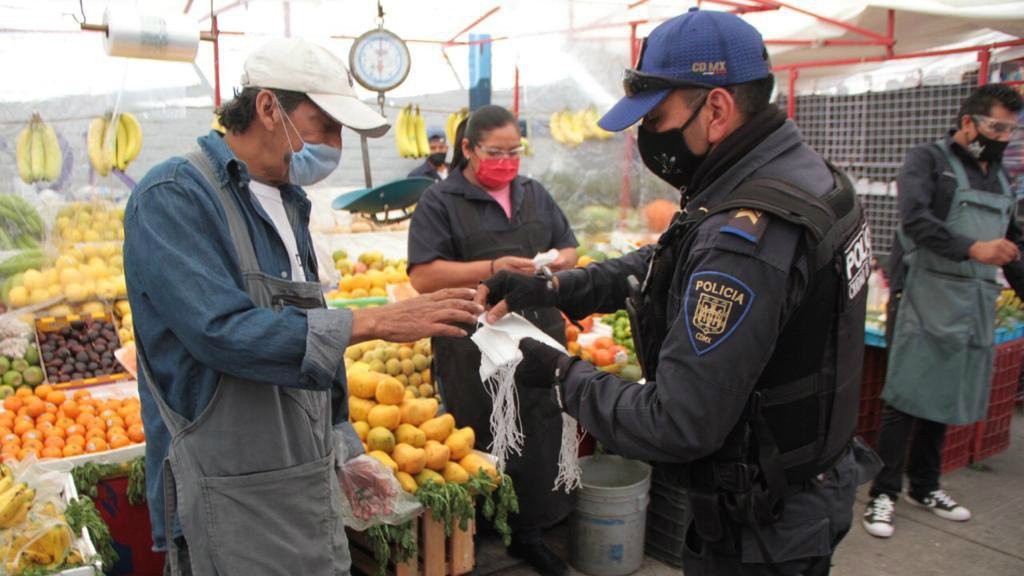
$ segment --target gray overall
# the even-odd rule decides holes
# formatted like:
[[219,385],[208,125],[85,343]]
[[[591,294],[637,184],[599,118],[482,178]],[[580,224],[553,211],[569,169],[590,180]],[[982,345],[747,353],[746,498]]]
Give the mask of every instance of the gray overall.
[[[172,575],[182,573],[172,530],[176,514],[188,547],[192,574],[199,576],[226,575],[340,575],[349,573],[350,558],[339,507],[342,496],[335,471],[329,391],[316,391],[244,380],[222,374],[210,403],[192,423],[169,407],[162,398],[139,341],[139,360],[148,386],[171,436],[168,459],[164,462],[166,535]],[[278,310],[287,305],[308,308],[324,307],[322,292],[318,283],[282,280],[260,271],[247,227],[232,193],[219,185],[207,156],[198,150],[185,156],[216,189],[226,214],[246,290],[256,306]]]
[[[882,399],[899,411],[934,422],[961,425],[980,421],[986,414],[994,356],[995,303],[1002,289],[996,281],[997,267],[970,260],[959,262],[945,258],[923,247],[916,247],[900,229],[899,238],[903,244],[908,272],[898,311]],[[999,173],[1003,194],[971,189],[963,165],[944,142],[938,142],[956,176],[958,184],[945,224],[951,232],[981,241],[988,241],[1004,237],[1016,206],[1004,173]]]

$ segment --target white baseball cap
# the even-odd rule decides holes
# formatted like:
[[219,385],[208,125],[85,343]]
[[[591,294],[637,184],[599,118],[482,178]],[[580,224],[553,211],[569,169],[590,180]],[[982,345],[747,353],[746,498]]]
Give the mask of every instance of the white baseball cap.
[[285,90],[305,93],[316,105],[337,122],[366,136],[374,138],[383,136],[391,127],[386,119],[372,108],[358,99],[351,74],[343,61],[324,47],[299,38],[284,38],[270,41],[249,55],[245,63],[241,83],[243,87],[254,87]]

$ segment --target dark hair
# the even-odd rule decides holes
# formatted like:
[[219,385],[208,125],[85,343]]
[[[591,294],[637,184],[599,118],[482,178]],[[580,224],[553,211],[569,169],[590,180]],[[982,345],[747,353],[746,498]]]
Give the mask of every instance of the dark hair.
[[[234,98],[218,107],[215,112],[224,128],[232,133],[239,134],[244,132],[248,129],[256,115],[256,99],[262,88],[256,87],[247,87],[235,94]],[[290,113],[301,103],[309,100],[305,93],[274,89],[268,89],[275,94],[285,113]]]
[[495,105],[488,105],[480,108],[475,111],[466,119],[461,122],[456,131],[452,166],[456,168],[464,168],[468,163],[468,159],[464,155],[462,149],[462,143],[464,139],[468,139],[470,147],[475,147],[489,132],[511,124],[517,125],[515,116],[506,108]]
[[965,115],[981,115],[986,116],[990,114],[992,109],[996,104],[1000,104],[1010,112],[1017,113],[1022,110],[1022,95],[1009,85],[996,83],[979,87],[962,103],[955,121],[957,129],[962,128],[962,120]]
[[725,87],[732,95],[737,107],[744,118],[749,119],[761,112],[769,106],[775,80],[774,75],[770,74],[764,78]]

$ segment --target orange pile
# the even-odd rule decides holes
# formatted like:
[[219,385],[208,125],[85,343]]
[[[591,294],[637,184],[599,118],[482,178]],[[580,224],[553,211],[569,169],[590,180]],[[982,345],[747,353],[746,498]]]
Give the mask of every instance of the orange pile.
[[24,386],[17,389],[16,394],[3,399],[4,412],[0,412],[0,460],[23,460],[33,455],[37,458],[55,458],[70,457],[120,448],[145,441],[139,398],[95,400],[88,390],[78,390],[73,393],[55,390],[49,385],[43,384],[34,389]]

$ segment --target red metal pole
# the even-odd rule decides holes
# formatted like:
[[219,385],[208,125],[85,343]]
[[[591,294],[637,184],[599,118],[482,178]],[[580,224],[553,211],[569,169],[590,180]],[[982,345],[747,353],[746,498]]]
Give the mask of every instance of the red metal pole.
[[820,15],[810,11],[782,2],[775,0],[751,0],[759,4],[784,8],[815,18],[819,20],[858,34],[881,41],[886,41],[890,40],[877,33],[842,21]]
[[[635,144],[635,138],[634,133],[627,129],[623,154],[623,167],[622,182],[620,196],[620,213],[621,217],[620,221],[624,224],[626,212],[631,207],[631,175],[633,163],[633,152]],[[639,65],[639,57],[640,47],[637,36],[637,27],[640,22],[632,22],[630,25],[630,60],[635,68]]]
[[219,45],[218,18],[215,14],[211,19],[212,23],[212,28],[214,55],[214,89],[215,87],[214,103],[217,108],[221,105],[221,87],[220,80],[219,57]]
[[978,55],[979,67],[979,71],[978,86],[985,86],[988,82],[990,67],[990,62],[991,54],[990,50],[986,48],[986,49],[979,51]]
[[886,55],[891,58],[894,54],[895,34],[895,12],[893,9],[889,9],[887,13],[887,24],[886,35],[889,41],[889,42],[886,46]]
[[899,60],[967,53],[1006,47],[1019,46],[1024,45],[1024,38],[1014,40],[999,42],[981,46],[974,46],[941,50],[898,54],[891,57],[881,56],[813,61],[779,65],[773,67],[774,72],[798,68],[824,67],[883,62],[890,60]]
[[519,68],[517,64],[515,67],[514,83],[513,102],[513,113],[516,118],[520,117],[519,116],[519,101],[520,91]]
[[483,21],[501,9],[501,5],[494,7],[490,10],[475,20],[450,38],[449,43],[455,41],[460,36],[471,30]]
[[799,73],[799,69],[790,69],[788,76],[787,114],[788,119],[795,119],[796,106],[795,97],[795,86]]

